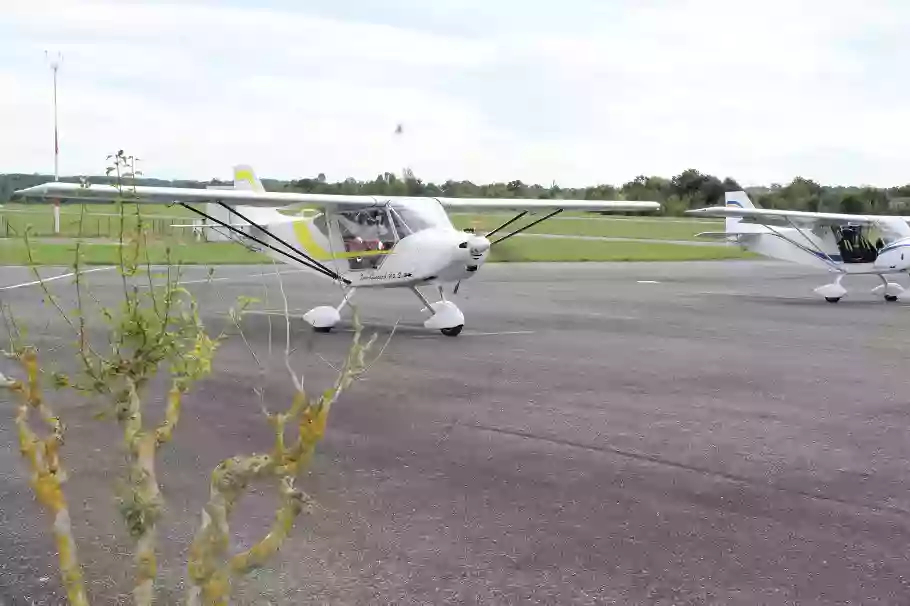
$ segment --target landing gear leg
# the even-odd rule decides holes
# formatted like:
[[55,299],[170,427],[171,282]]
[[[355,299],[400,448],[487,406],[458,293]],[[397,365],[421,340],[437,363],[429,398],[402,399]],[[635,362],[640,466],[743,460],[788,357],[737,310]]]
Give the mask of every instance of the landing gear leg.
[[464,316],[458,307],[453,303],[445,299],[440,287],[440,292],[441,300],[435,303],[430,303],[422,293],[416,287],[412,287],[412,290],[419,299],[426,305],[422,311],[428,311],[433,315],[423,323],[426,328],[439,329],[441,333],[447,336],[457,336],[462,331],[464,324]]
[[835,282],[816,288],[814,291],[821,295],[830,303],[837,303],[847,291],[841,284],[845,274],[840,274],[835,280]]
[[325,306],[320,306],[313,309],[304,314],[303,319],[313,327],[316,332],[329,332],[340,320],[340,312],[346,307],[356,291],[356,287],[349,287],[342,301],[337,307]]
[[898,300],[900,294],[903,292],[904,288],[899,284],[895,282],[889,282],[885,276],[879,274],[879,278],[882,280],[883,284],[873,289],[873,293],[878,294],[883,294],[885,300],[889,302],[894,302]]

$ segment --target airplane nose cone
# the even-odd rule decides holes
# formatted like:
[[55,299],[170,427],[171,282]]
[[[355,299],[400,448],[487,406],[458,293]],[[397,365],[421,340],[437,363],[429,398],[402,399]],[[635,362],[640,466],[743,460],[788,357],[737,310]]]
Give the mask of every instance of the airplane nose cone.
[[469,239],[461,242],[458,246],[459,249],[466,250],[472,258],[479,258],[490,249],[491,245],[490,241],[486,238],[481,236],[474,236]]
[[469,241],[469,249],[472,257],[478,258],[488,251],[491,245],[490,241],[486,238],[481,236],[476,236]]

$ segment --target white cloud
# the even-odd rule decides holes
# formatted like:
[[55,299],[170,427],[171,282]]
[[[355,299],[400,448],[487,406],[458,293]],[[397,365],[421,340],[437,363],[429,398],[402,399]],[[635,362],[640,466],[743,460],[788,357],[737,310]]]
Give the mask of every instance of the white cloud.
[[[568,0],[531,9],[515,0],[472,5],[472,13],[447,0],[429,5],[391,0],[355,12],[345,1],[314,1],[311,8],[294,8],[294,2],[268,9],[237,1],[230,4],[57,2],[6,2],[0,29],[0,87],[1,171],[49,171],[52,166],[52,132],[49,79],[41,51],[60,48],[66,56],[61,73],[61,172],[100,172],[106,154],[120,146],[146,159],[145,172],[165,177],[228,177],[231,164],[249,161],[265,176],[296,177],[325,172],[330,178],[367,177],[408,164],[427,179],[522,180],[570,185],[623,182],[639,174],[671,175],[690,167],[751,183],[784,182],[799,174],[830,183],[910,183],[904,165],[910,133],[909,86],[901,76],[910,48],[903,34],[910,25],[910,4],[880,0],[839,4],[818,0],[735,3],[712,0],[633,1]],[[391,135],[399,121],[406,125],[403,138]]]

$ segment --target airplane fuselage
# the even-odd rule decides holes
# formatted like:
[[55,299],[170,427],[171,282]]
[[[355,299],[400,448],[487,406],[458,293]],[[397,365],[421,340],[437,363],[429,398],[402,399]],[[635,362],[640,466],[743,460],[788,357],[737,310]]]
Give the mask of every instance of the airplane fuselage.
[[[791,228],[775,228],[771,230],[762,226],[748,226],[756,229],[751,233],[740,233],[735,236],[737,242],[743,249],[766,257],[839,273],[852,274],[894,274],[907,272],[908,266],[890,262],[891,256],[884,256],[879,253],[868,256],[868,261],[845,260],[832,232],[826,232],[825,237],[821,237],[814,231]],[[888,252],[891,248],[892,244],[878,250]]]
[[[329,268],[357,287],[393,287],[453,283],[472,278],[486,260],[490,244],[486,238],[458,230],[451,224],[442,208],[430,210],[427,206],[435,202],[422,201],[422,212],[432,217],[432,222],[426,221],[416,228],[405,223],[408,217],[415,226],[423,219],[403,213],[404,221],[385,208],[370,209],[368,218],[365,211],[329,213],[322,213],[309,217],[295,217],[290,222],[286,218],[259,225],[264,229],[256,236],[281,250],[288,250],[279,243],[283,241]],[[258,250],[283,263],[305,267],[304,263],[296,262],[276,250],[259,246]]]

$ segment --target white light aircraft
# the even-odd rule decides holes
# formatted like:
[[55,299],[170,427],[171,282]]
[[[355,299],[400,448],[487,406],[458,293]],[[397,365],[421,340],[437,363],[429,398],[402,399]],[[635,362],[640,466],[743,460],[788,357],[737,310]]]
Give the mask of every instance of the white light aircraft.
[[863,215],[756,208],[745,191],[726,192],[725,205],[691,210],[685,214],[726,218],[724,232],[700,232],[699,237],[722,239],[738,244],[744,249],[767,257],[826,270],[838,274],[834,282],[814,289],[829,302],[836,304],[848,291],[841,283],[845,275],[877,275],[883,282],[871,291],[889,301],[896,301],[904,290],[900,284],[888,281],[887,276],[910,271],[910,217],[877,215]]
[[[340,314],[358,288],[408,288],[422,301],[429,316],[423,326],[456,337],[465,325],[462,311],[445,296],[444,285],[454,284],[453,294],[457,293],[461,282],[475,275],[488,257],[491,247],[563,211],[655,211],[661,206],[653,201],[613,201],[420,197],[312,194],[266,191],[250,166],[234,166],[234,188],[189,188],[134,186],[119,188],[109,185],[51,182],[14,192],[13,199],[36,202],[112,202],[119,198],[137,202],[181,205],[205,219],[201,228],[218,230],[284,263],[303,267],[343,286],[343,300],[336,306],[318,306],[302,316],[317,331],[327,332],[340,321]],[[447,214],[447,210],[464,212],[519,211],[518,215],[483,236],[456,229]],[[526,215],[541,211],[550,212],[521,228],[493,240],[493,236]],[[441,300],[431,303],[418,288],[435,285]],[[289,216],[279,211],[306,209],[314,211],[310,216]],[[204,211],[192,205],[206,202]],[[232,222],[229,215],[240,220]]]

